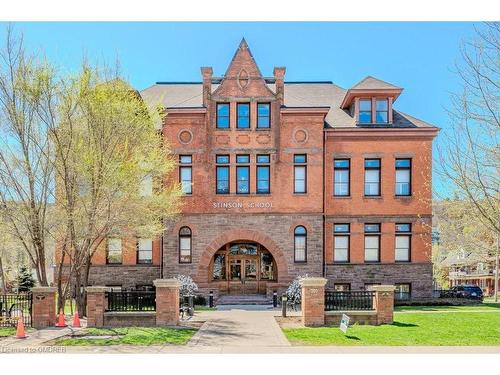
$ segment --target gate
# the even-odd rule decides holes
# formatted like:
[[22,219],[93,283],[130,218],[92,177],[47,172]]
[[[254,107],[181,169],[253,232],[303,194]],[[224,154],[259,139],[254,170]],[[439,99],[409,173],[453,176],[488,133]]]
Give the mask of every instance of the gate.
[[31,327],[32,321],[32,293],[22,293],[20,294],[0,294],[0,327],[16,327],[18,321],[22,316],[25,327]]

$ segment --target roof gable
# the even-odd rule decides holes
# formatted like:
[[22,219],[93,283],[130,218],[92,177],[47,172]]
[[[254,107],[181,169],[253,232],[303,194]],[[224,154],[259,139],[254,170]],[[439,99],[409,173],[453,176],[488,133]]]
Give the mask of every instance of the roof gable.
[[275,95],[269,88],[266,83],[244,38],[243,38],[231,61],[219,86],[212,95],[221,96],[273,96]]
[[395,89],[402,89],[399,87],[394,85],[376,78],[371,76],[367,76],[352,87],[351,86],[350,90],[374,90]]

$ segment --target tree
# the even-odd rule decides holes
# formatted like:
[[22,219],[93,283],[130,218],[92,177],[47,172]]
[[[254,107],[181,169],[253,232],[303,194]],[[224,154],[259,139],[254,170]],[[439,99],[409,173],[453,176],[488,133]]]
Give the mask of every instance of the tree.
[[46,242],[48,234],[47,209],[53,193],[53,154],[46,127],[39,114],[51,111],[42,94],[53,82],[53,71],[49,65],[25,53],[22,38],[17,38],[10,27],[7,29],[5,46],[0,52],[0,215],[0,219],[9,232],[19,243],[28,256],[31,265],[35,271],[39,283],[43,286],[48,285],[46,270]]
[[304,274],[306,275],[300,275],[296,277],[288,287],[285,293],[287,296],[288,300],[296,303],[300,303],[301,301],[301,294],[302,288],[300,284],[300,280],[302,279],[309,278],[308,274]]
[[[476,29],[476,36],[473,40],[464,42],[461,47],[461,61],[456,64],[456,71],[461,83],[461,91],[452,95],[452,105],[449,111],[451,126],[445,134],[443,146],[439,148],[440,167],[438,171],[450,185],[459,200],[463,202],[466,215],[474,228],[471,235],[466,235],[457,227],[457,237],[468,241],[477,236],[473,242],[481,241],[481,246],[469,247],[470,251],[486,252],[495,258],[495,301],[498,301],[499,251],[500,223],[500,180],[499,176],[500,160],[498,137],[500,128],[500,23],[488,23]],[[495,239],[485,241],[484,238]]]
[[[109,236],[120,237],[128,233],[139,237],[150,238],[160,235],[164,229],[163,220],[177,214],[181,190],[178,184],[164,186],[163,181],[176,164],[155,125],[160,119],[157,111],[150,110],[142,100],[139,94],[128,85],[118,72],[90,66],[84,62],[80,74],[66,81],[60,92],[58,100],[58,120],[50,124],[50,135],[56,154],[55,166],[57,191],[56,208],[63,224],[59,234],[61,259],[67,259],[69,271],[74,287],[79,312],[84,313],[86,302],[85,287],[88,281],[92,257]],[[63,285],[58,277],[59,295],[64,295]],[[58,272],[62,273],[62,260]]]
[[179,281],[180,285],[180,293],[181,297],[194,296],[196,291],[198,291],[198,287],[197,285],[190,276],[184,275],[178,275],[174,277],[174,278]]
[[28,292],[34,287],[35,283],[35,281],[30,270],[26,265],[22,265],[19,270],[17,276],[16,281],[18,292]]

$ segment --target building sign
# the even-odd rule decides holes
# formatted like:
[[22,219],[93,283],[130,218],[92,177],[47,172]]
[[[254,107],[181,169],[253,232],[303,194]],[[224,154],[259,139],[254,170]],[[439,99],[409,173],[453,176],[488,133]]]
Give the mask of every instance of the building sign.
[[350,318],[345,314],[342,314],[342,317],[340,323],[340,330],[345,333],[347,333],[347,329],[349,325]]
[[232,209],[269,209],[273,207],[272,202],[248,202],[242,203],[244,202],[231,201],[233,202],[212,202],[212,207],[215,209],[223,209],[227,210]]

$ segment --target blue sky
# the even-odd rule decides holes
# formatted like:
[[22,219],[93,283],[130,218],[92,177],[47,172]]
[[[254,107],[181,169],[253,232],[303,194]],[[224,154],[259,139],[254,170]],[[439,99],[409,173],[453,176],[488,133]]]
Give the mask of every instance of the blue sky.
[[461,40],[473,37],[474,23],[393,23],[383,22],[361,23],[334,22],[328,23],[259,23],[249,22],[227,23],[130,23],[123,22],[87,23],[54,23],[16,23],[14,28],[24,34],[25,42],[29,48],[44,50],[48,58],[65,70],[72,71],[77,70],[83,54],[91,59],[112,62],[118,57],[124,74],[136,88],[143,89],[159,81],[200,81],[200,66],[213,66],[215,75],[223,75],[241,39],[245,37],[263,74],[271,77],[273,66],[287,66],[286,81],[330,80],[346,89],[369,74],[406,89],[395,104],[396,108],[443,128],[447,126],[446,108],[449,103],[449,93],[458,89],[459,81],[453,73],[453,65],[459,58],[459,45]]

